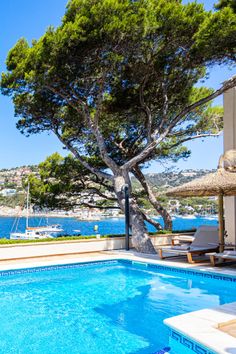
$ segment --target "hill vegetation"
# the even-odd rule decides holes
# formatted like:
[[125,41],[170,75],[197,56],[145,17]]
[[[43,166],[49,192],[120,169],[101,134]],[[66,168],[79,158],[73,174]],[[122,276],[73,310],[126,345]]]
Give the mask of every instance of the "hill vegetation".
[[[191,181],[192,180],[203,176],[209,173],[214,172],[214,170],[199,169],[193,170],[195,169],[189,169],[185,170],[181,170],[177,172],[169,172],[153,173],[149,173],[145,174],[147,181],[151,184],[153,188],[157,189],[161,188],[166,189],[170,187],[175,187]],[[133,186],[138,189],[141,185],[140,184],[135,177],[132,180]]]
[[[189,169],[175,172],[149,173],[145,174],[145,177],[164,207],[166,207],[171,213],[186,214],[196,213],[200,214],[213,213],[217,213],[217,204],[215,198],[200,198],[170,199],[166,197],[164,193],[168,188],[180,185],[214,171],[210,170],[202,169],[197,170]],[[8,169],[0,169],[0,207],[14,208],[18,206],[23,206],[25,197],[25,190],[24,192],[23,182],[27,175],[32,174],[38,175],[39,166],[24,166]],[[133,188],[139,196],[143,208],[152,214],[156,214],[149,201],[144,195],[140,182],[133,176],[132,181]],[[10,191],[9,194],[6,192]]]

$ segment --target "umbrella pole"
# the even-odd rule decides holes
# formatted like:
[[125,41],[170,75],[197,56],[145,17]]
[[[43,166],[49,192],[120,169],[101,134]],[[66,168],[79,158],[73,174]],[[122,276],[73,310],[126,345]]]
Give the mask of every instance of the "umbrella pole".
[[224,251],[224,219],[223,202],[223,195],[224,194],[220,193],[218,198],[219,208],[219,251],[222,252]]

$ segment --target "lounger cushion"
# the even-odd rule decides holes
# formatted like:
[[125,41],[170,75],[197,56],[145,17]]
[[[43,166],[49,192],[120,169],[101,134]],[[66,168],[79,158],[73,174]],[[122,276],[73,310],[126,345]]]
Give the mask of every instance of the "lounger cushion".
[[194,236],[186,235],[180,235],[173,238],[174,241],[186,241],[191,242],[193,241],[195,237]]
[[183,244],[181,245],[176,245],[172,247],[171,248],[171,249],[176,250],[189,250],[190,248],[190,246],[188,245]]
[[217,249],[218,245],[218,230],[217,226],[207,226],[203,225],[198,228],[194,235],[194,239],[191,245],[176,245],[168,247],[163,247],[161,252],[165,252],[178,255],[186,255],[189,253],[196,253],[196,255],[199,251],[199,254],[206,253],[214,250]]
[[217,245],[216,247],[212,246],[206,247],[191,247],[188,249],[184,249],[181,247],[180,246],[177,250],[175,247],[177,246],[172,246],[174,247],[166,247],[161,249],[164,251],[164,252],[178,255],[187,255],[187,253],[197,253],[199,250],[199,254],[201,252],[209,252],[217,248]]
[[205,245],[207,249],[210,243],[217,243],[218,241],[218,230],[217,226],[213,226],[209,227],[199,227],[194,236],[195,236],[195,238],[191,245],[194,246],[199,247],[197,246],[203,247],[201,246]]
[[230,250],[229,251],[225,251],[221,254],[224,255],[231,255],[236,257],[236,251]]

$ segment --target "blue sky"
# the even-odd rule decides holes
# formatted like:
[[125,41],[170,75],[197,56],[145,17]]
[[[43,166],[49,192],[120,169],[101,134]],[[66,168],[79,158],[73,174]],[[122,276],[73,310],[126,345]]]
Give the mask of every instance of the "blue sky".
[[[33,39],[37,39],[43,34],[49,25],[58,26],[64,13],[67,0],[0,0],[0,24],[1,28],[0,51],[0,66],[1,72],[4,70],[6,57],[9,50],[16,42],[19,38],[24,37],[29,41]],[[33,136],[27,138],[17,131],[15,126],[16,122],[13,106],[9,98],[1,96],[0,99],[0,168],[8,168],[21,165],[36,164],[44,160],[49,155],[56,151],[64,154],[61,145],[53,135],[42,134]]]
[[[1,28],[0,51],[0,69],[4,72],[6,55],[19,38],[24,37],[29,41],[33,39],[38,39],[49,25],[58,26],[64,13],[67,0],[0,0],[0,24]],[[10,99],[6,97],[0,96],[0,168],[8,168],[23,165],[36,164],[44,160],[47,156],[56,151],[65,155],[65,150],[63,150],[61,145],[53,135],[41,134],[27,138],[18,132],[15,126],[16,122],[13,106]],[[212,138],[204,141],[197,141],[193,142],[189,145],[192,151],[191,157],[186,161],[178,161],[177,169],[198,168],[216,168],[218,159],[223,150],[223,138]],[[220,67],[211,71],[210,78],[205,85],[215,88],[219,87],[222,82],[236,73],[236,69],[233,71]],[[149,172],[158,172],[163,167],[154,162],[147,170]],[[204,2],[206,9],[211,9],[215,0],[205,0]],[[222,104],[222,97],[216,100],[216,104]]]

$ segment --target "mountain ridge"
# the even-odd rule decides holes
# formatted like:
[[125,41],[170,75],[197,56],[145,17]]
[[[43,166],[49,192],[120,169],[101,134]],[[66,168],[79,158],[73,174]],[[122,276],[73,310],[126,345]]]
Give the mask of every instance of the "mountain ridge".
[[[183,184],[189,182],[194,179],[199,178],[205,175],[216,171],[217,170],[203,169],[185,169],[187,170],[174,171],[155,173],[148,173],[144,174],[146,178],[150,185],[154,188],[163,188],[165,189],[171,187],[175,187]],[[135,177],[132,177],[132,182],[134,186],[134,187],[138,187],[139,183]]]

